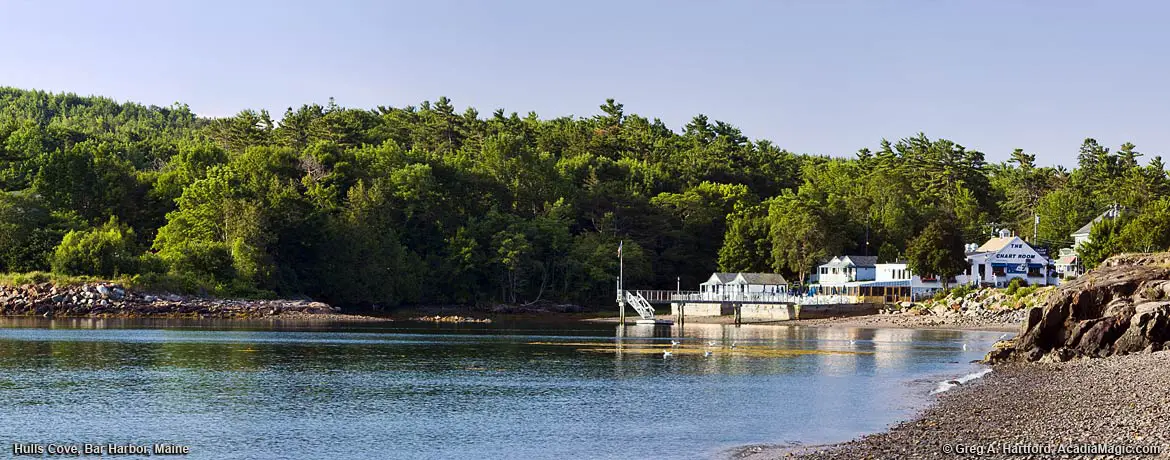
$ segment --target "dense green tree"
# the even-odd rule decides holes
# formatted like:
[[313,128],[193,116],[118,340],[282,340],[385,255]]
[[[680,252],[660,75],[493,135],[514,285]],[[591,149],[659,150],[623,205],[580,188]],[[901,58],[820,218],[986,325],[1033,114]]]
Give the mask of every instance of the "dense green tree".
[[968,267],[963,247],[964,243],[961,232],[952,216],[942,216],[930,222],[923,231],[909,243],[906,253],[908,267],[914,272],[921,275],[932,275],[937,276],[944,290],[948,289],[950,280],[964,271]]
[[1125,251],[1140,252],[1156,252],[1170,250],[1170,197],[1164,197],[1147,205],[1142,211],[1126,222],[1119,235],[1120,245]]
[[[1083,142],[1075,170],[1037,166],[1035,156],[1017,149],[1008,161],[988,165],[983,154],[951,141],[921,134],[864,148],[848,158],[793,154],[766,140],[752,140],[733,124],[698,114],[676,132],[658,120],[631,113],[618,101],[606,100],[592,116],[542,119],[534,113],[461,109],[445,97],[406,107],[380,106],[371,110],[340,107],[334,101],[290,107],[278,121],[263,111],[246,110],[225,118],[197,118],[186,105],[146,106],[100,98],[0,87],[0,271],[48,269],[70,231],[67,259],[91,261],[57,264],[62,271],[126,273],[136,258],[137,270],[224,292],[306,295],[343,305],[387,306],[413,303],[568,302],[612,304],[617,270],[617,245],[624,240],[627,286],[671,288],[678,278],[691,287],[713,271],[779,271],[798,281],[831,254],[876,254],[885,261],[910,253],[908,244],[944,215],[960,242],[980,242],[1000,227],[1030,235],[1035,214],[1041,217],[1038,242],[1053,249],[1069,244],[1069,234],[1116,202],[1135,214],[1106,251],[1160,249],[1170,185],[1162,159],[1125,142],[1114,153],[1091,138]],[[134,256],[112,269],[97,253],[108,251],[114,217],[120,240]]]
[[84,225],[72,215],[52,212],[44,201],[35,195],[19,192],[0,192],[0,271],[11,272],[46,271],[50,269],[50,258],[58,244],[69,231]]
[[767,218],[767,206],[753,206],[727,216],[728,225],[719,254],[718,266],[720,271],[727,272],[767,272],[771,269],[772,253],[772,245],[769,237],[770,227]]
[[789,195],[773,201],[769,209],[770,234],[772,242],[772,265],[774,269],[785,272],[797,279],[800,285],[805,285],[806,278],[816,266],[837,253],[840,247],[832,238],[826,219],[821,211]]
[[1076,188],[1068,187],[1055,190],[1045,195],[1037,205],[1037,213],[1040,219],[1038,226],[1039,242],[1054,247],[1066,247],[1072,244],[1071,233],[1077,230],[1101,213],[1105,209],[1096,207],[1089,195]]
[[1121,237],[1126,221],[1124,215],[1116,218],[1104,219],[1094,224],[1090,232],[1089,240],[1081,244],[1077,249],[1078,258],[1087,270],[1094,268],[1110,256],[1118,254],[1125,250],[1124,243]]

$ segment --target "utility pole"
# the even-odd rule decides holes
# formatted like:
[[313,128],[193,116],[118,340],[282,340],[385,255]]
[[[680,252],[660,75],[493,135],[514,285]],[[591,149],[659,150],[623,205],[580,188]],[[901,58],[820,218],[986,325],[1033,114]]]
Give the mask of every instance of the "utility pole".
[[870,244],[869,237],[870,227],[870,223],[867,217],[866,227],[865,244],[864,252],[865,250],[865,256],[869,256],[868,252]]
[[1033,238],[1031,242],[1033,245],[1037,244],[1038,236],[1038,225],[1040,221],[1040,216],[1037,214],[1035,214],[1034,225],[1034,231]]

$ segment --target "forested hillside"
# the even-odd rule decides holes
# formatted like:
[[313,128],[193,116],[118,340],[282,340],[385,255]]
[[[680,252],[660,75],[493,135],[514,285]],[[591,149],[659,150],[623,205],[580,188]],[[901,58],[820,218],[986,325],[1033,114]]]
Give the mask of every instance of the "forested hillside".
[[1115,202],[1127,210],[1123,218],[1099,227],[1085,255],[1090,262],[1119,251],[1165,249],[1170,245],[1170,183],[1160,156],[1142,155],[1128,142],[1113,152],[1092,139],[1084,140],[1075,170],[1034,166],[1035,157],[1017,149],[1007,163],[987,164],[982,153],[920,134],[855,152],[821,156],[793,154],[766,140],[750,140],[731,124],[698,115],[677,134],[658,120],[625,113],[621,104],[608,100],[593,117],[541,119],[535,114],[457,110],[447,98],[408,107],[347,108],[306,104],[275,119],[265,112],[243,111],[233,118],[201,119],[184,106],[150,107],[106,99],[0,87],[0,272],[52,271],[70,275],[127,276],[218,292],[305,295],[342,305],[554,301],[611,302],[617,270],[617,244],[624,240],[627,286],[652,287],[694,286],[712,271],[778,271],[795,278],[824,255],[868,252],[888,261],[903,254],[909,241],[930,224],[951,226],[968,241],[980,242],[1003,226],[1031,238],[1034,213],[1040,216],[1039,243],[1056,249],[1070,242],[1069,234]]

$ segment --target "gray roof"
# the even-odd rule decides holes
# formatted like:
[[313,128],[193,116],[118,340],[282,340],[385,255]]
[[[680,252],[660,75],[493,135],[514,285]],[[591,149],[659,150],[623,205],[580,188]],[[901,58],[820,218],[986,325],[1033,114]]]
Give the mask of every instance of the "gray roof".
[[877,262],[877,256],[864,256],[848,255],[843,257],[850,260],[854,266],[861,267],[874,267]]
[[1111,206],[1110,208],[1070,235],[1089,235],[1093,226],[1097,223],[1105,219],[1109,219],[1116,218],[1120,212],[1120,208],[1116,206]]
[[782,275],[771,273],[741,273],[738,275],[742,276],[747,284],[756,285],[787,285],[788,283]]
[[847,255],[845,256],[837,257],[821,266],[838,267],[875,267],[877,260],[877,256],[865,256]]
[[[730,282],[734,280],[737,274],[738,273],[725,273],[717,272],[712,275],[717,278],[719,284],[725,284]],[[708,277],[708,280],[700,284],[706,284],[711,280]]]

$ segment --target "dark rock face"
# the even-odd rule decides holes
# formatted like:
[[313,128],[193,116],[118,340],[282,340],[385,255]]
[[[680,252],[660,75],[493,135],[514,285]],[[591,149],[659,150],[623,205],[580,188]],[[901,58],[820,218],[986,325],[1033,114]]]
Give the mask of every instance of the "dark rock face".
[[1062,287],[1041,306],[1030,309],[1017,339],[999,343],[985,358],[985,362],[992,363],[1011,361],[1064,361],[1080,357],[1104,357],[1116,354],[1138,353],[1147,350],[1161,350],[1165,342],[1170,341],[1170,253],[1120,255],[1109,259],[1098,268]]

